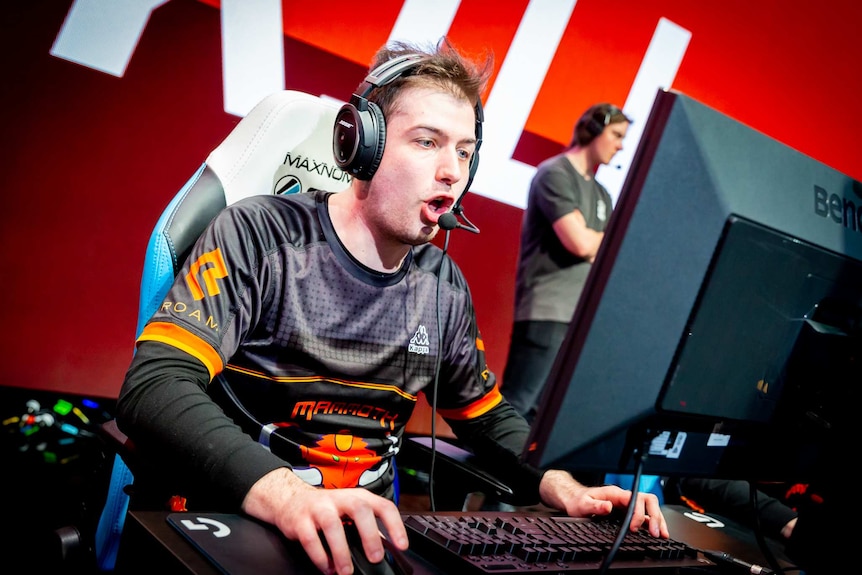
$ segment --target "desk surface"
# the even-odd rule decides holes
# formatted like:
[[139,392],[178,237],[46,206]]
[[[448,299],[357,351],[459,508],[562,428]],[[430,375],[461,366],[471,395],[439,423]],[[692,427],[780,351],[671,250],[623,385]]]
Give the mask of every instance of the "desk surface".
[[[156,567],[163,572],[202,575],[221,575],[221,571],[174,528],[167,521],[169,513],[160,511],[130,511],[126,523],[116,571],[119,574],[140,572],[141,566]],[[666,506],[664,510],[672,538],[683,542],[695,548],[721,550],[750,563],[766,565],[752,535],[722,521],[688,512],[684,507]],[[415,575],[438,575],[440,571],[415,554],[408,552]],[[299,564],[290,573],[302,574],[317,572]],[[780,552],[775,551],[782,560]]]

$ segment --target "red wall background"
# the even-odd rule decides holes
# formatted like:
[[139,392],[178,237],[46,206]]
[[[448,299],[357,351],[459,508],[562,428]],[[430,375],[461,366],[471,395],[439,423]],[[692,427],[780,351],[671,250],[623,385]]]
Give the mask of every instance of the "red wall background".
[[[0,156],[0,292],[3,310],[0,326],[1,385],[115,398],[133,349],[142,258],[152,226],[171,197],[239,120],[223,108],[219,6],[215,1],[173,0],[156,9],[121,79],[50,55],[49,51],[73,2],[69,0],[6,0],[0,8],[0,54],[3,152]],[[857,179],[862,180],[859,145],[862,45],[858,40],[862,9],[856,0],[821,0],[815,3],[740,0],[691,2],[687,0],[579,0],[530,116],[515,157],[534,165],[566,143],[579,113],[597,100],[623,103],[659,17],[666,17],[693,33],[673,87]],[[385,42],[403,2],[388,0],[358,7],[356,2],[309,3],[284,1],[286,88],[349,97],[376,48]],[[464,206],[482,234],[453,233],[450,251],[469,279],[492,370],[500,374],[506,361],[521,210],[472,193]],[[469,53],[493,50],[500,65],[528,2],[463,0],[450,30],[451,40]]]

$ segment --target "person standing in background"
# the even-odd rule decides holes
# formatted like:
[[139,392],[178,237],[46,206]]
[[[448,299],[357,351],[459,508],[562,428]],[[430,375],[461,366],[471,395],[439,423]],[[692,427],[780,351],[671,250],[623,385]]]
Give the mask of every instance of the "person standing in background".
[[620,108],[608,103],[598,103],[587,109],[576,123],[571,143],[567,149],[541,163],[531,182],[527,207],[523,216],[516,281],[514,320],[508,356],[503,375],[502,392],[513,407],[530,422],[534,417],[543,387],[565,335],[592,264],[598,252],[613,206],[609,193],[594,177],[599,166],[608,164],[621,149],[631,120]]

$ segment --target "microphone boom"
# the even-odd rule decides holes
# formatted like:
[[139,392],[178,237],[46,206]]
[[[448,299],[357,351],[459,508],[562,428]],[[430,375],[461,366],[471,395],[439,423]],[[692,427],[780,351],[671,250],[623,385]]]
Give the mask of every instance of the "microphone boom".
[[[440,216],[437,223],[441,229],[448,231],[458,228],[477,234],[481,232],[479,229],[463,215],[463,210],[460,206],[450,211],[445,213]],[[458,215],[464,220],[464,224],[458,221]]]

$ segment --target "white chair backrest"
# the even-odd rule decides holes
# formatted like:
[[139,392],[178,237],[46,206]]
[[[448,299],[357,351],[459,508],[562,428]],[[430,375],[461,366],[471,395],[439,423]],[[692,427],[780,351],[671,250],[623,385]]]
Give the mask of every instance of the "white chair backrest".
[[339,107],[337,103],[301,92],[286,90],[271,94],[258,103],[208,156],[206,162],[218,177],[223,187],[227,206],[243,197],[265,193],[294,193],[314,187],[338,192],[346,187],[350,177],[334,164],[332,146],[332,139],[335,116]]

